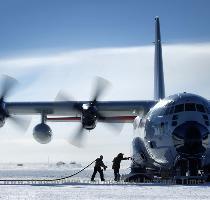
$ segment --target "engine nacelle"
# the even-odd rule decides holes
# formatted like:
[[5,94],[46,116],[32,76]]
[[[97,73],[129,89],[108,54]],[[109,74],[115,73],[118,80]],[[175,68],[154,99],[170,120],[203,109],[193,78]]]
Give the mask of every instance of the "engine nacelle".
[[50,127],[46,124],[45,123],[41,123],[37,125],[36,125],[33,130],[33,136],[36,141],[42,144],[46,144],[50,142],[52,138],[52,131]]
[[91,130],[95,128],[96,127],[96,123],[97,123],[96,117],[92,116],[90,117],[86,117],[82,116],[82,122],[83,128],[85,128],[87,130]]
[[82,116],[82,122],[83,128],[85,128],[87,130],[91,130],[95,128],[96,127],[97,119],[98,115],[97,117],[98,112],[96,106],[94,106],[91,104],[83,104],[82,109],[83,107]]

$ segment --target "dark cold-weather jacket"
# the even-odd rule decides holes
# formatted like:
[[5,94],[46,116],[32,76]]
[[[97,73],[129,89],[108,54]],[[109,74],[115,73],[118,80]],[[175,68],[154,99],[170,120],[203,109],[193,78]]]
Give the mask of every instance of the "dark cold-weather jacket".
[[126,157],[127,158],[120,157],[118,156],[114,158],[112,162],[113,162],[112,169],[120,169],[120,164],[122,160],[126,160],[130,159]]
[[95,161],[95,167],[98,168],[102,168],[100,167],[106,168],[106,167],[103,162],[101,158],[97,158]]

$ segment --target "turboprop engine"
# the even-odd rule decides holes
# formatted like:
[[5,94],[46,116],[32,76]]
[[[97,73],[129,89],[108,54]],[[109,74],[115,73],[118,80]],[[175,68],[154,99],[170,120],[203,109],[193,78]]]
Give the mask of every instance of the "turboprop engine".
[[15,115],[11,113],[8,112],[5,101],[9,96],[12,92],[15,87],[18,83],[17,80],[9,76],[5,75],[4,75],[0,77],[0,87],[1,85],[0,92],[0,128],[4,126],[5,122],[6,121],[8,120],[14,125],[18,128],[24,131],[27,130],[28,127],[30,123],[30,119],[27,118],[22,116]]

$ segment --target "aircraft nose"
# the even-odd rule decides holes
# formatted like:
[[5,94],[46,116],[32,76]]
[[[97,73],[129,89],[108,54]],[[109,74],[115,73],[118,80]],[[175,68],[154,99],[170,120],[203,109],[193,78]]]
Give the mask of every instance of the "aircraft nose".
[[183,155],[195,156],[196,155],[203,155],[206,149],[206,141],[208,138],[209,132],[207,128],[203,125],[197,122],[193,121],[189,121],[184,123],[179,126],[174,130],[172,135],[175,147],[178,153],[179,153]]

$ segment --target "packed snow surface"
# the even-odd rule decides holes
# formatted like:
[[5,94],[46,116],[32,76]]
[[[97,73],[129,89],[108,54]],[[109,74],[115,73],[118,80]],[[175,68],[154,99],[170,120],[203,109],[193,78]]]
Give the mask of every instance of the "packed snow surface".
[[[163,199],[191,199],[189,200],[198,199],[209,199],[210,195],[210,184],[190,185],[180,185],[161,183],[126,184],[122,182],[118,184],[113,181],[112,169],[105,170],[105,176],[106,180],[104,183],[99,181],[99,176],[96,177],[96,182],[93,183],[89,181],[93,168],[91,167],[76,176],[64,181],[63,184],[59,183],[41,184],[35,184],[17,185],[19,184],[7,185],[0,185],[0,199],[12,199],[16,200],[18,199],[47,200],[62,199],[60,200],[71,199],[122,199],[150,199],[154,200]],[[63,177],[74,173],[83,168],[86,164],[79,164],[67,164],[59,166],[55,164],[23,164],[23,166],[18,166],[15,164],[0,164],[0,179],[43,179]],[[125,174],[129,172],[129,167],[124,166],[120,173]]]

